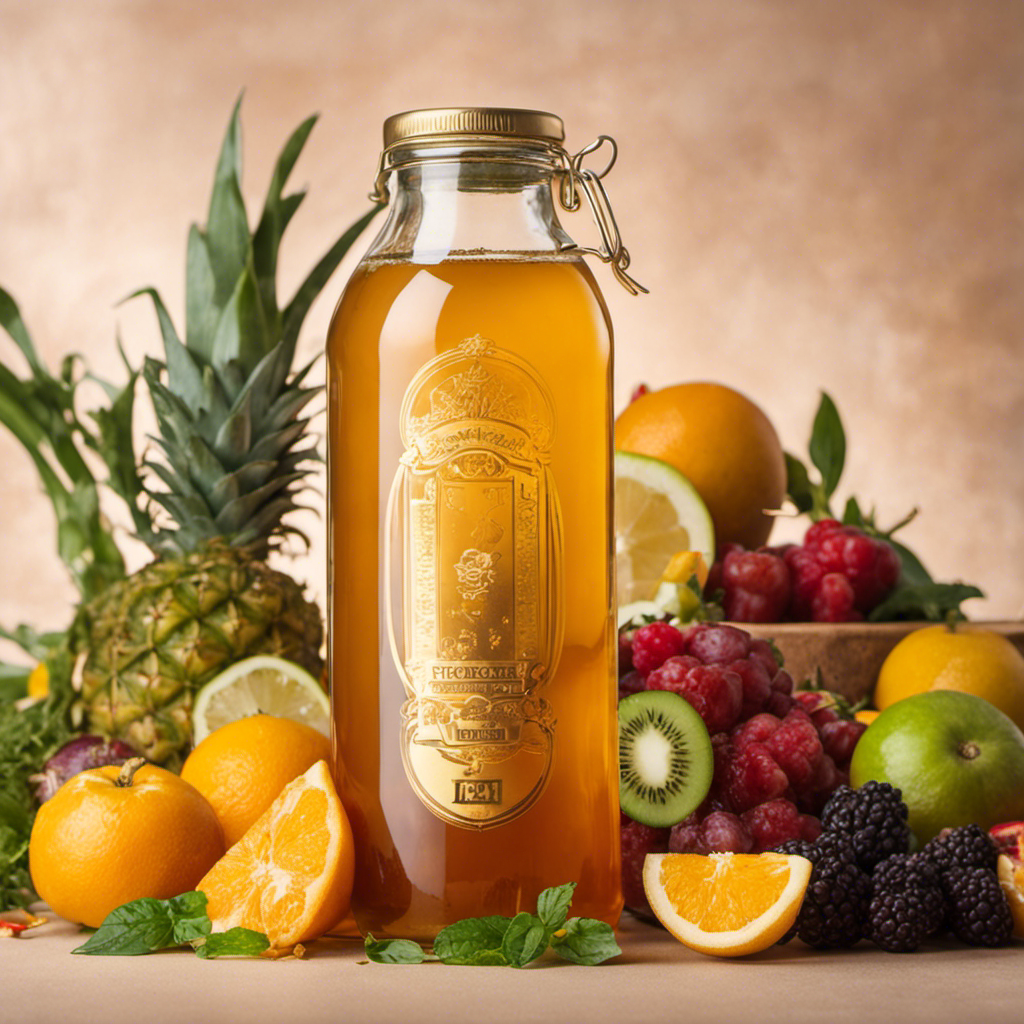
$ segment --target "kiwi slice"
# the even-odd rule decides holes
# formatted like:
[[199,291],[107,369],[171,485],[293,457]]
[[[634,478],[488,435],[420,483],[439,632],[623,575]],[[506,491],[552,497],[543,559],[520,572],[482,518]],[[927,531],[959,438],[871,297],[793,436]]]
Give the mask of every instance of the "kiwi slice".
[[690,815],[706,797],[712,782],[714,766],[712,746],[708,732],[699,714],[683,697],[668,691],[653,690],[638,692],[621,700],[619,706],[619,755],[621,808],[630,818],[652,827],[670,827]]

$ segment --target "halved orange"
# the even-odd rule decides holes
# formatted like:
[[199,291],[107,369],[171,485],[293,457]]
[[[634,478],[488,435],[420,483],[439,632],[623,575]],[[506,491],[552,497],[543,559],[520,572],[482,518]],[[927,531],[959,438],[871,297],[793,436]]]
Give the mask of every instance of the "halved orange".
[[660,922],[678,939],[690,948],[710,955],[732,957],[763,951],[780,939],[794,924],[811,875],[812,862],[799,856],[774,853],[754,854],[715,853],[709,854],[649,854],[644,861],[643,881],[647,899]]
[[352,832],[326,763],[322,759],[285,787],[277,798],[235,845],[212,867],[196,888],[207,894],[207,912],[216,933],[239,925],[265,934],[274,950],[314,939],[341,920],[347,912],[353,884],[354,857]]

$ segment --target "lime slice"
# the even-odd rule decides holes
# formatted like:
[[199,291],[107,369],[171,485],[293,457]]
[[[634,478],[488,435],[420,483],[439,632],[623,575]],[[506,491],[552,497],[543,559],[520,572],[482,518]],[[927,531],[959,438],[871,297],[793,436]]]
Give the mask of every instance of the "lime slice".
[[262,713],[300,721],[330,736],[330,706],[328,696],[315,678],[299,665],[274,656],[261,655],[245,659],[232,665],[217,676],[198,693],[193,711],[193,742],[197,744],[215,729],[249,715]]
[[694,487],[684,475],[664,461],[634,453],[616,452],[615,457],[615,519],[618,596],[620,604],[652,599],[673,556],[682,551],[695,551],[701,553],[708,567],[714,561],[714,530],[707,507]]

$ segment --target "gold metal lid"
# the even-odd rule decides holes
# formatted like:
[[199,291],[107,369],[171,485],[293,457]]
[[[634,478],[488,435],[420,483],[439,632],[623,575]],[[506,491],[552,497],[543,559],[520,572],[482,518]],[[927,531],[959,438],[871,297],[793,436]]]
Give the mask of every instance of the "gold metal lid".
[[526,109],[486,107],[465,107],[461,108],[437,108],[407,111],[390,116],[384,121],[383,132],[385,148],[410,138],[476,135],[488,135],[539,139],[562,143],[565,137],[564,126],[560,118],[548,112]]

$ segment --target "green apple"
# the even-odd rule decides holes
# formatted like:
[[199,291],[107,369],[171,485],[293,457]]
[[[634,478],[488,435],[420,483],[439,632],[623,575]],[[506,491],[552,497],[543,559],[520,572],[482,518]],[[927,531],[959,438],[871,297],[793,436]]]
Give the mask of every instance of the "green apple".
[[1024,819],[1024,734],[1004,713],[982,698],[956,691],[929,691],[900,700],[881,713],[860,738],[851,761],[851,783],[856,788],[873,779],[899,787],[909,810],[909,825],[922,845],[944,828],[976,823],[986,830],[996,823]]

